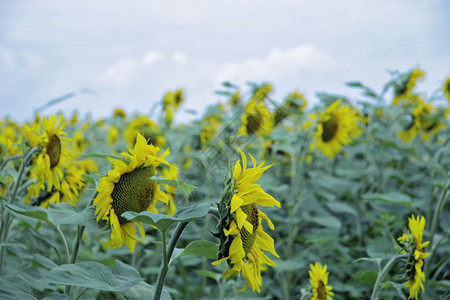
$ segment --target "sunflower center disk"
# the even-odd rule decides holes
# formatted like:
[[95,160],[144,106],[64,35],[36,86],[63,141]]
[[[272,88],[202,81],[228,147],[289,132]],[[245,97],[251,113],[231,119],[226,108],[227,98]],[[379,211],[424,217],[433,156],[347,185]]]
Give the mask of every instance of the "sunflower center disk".
[[338,128],[338,118],[333,114],[331,114],[330,119],[322,123],[323,131],[322,135],[322,139],[324,142],[328,142],[332,140],[335,136],[337,132]]
[[318,297],[319,300],[325,300],[327,299],[327,295],[326,288],[325,284],[320,279],[319,284],[319,285],[317,289]]
[[156,187],[157,183],[149,179],[156,174],[155,170],[153,166],[149,166],[147,167],[140,167],[130,172],[123,174],[119,180],[115,185],[113,192],[111,194],[113,201],[112,205],[121,225],[130,222],[122,217],[121,214],[127,211],[131,211],[139,213],[146,210],[150,205],[154,199]]
[[262,122],[262,117],[260,114],[256,113],[251,113],[253,114],[249,114],[246,119],[247,123],[246,128],[248,134],[252,134],[258,131],[261,126]]
[[50,167],[51,169],[58,165],[61,155],[61,142],[58,136],[54,134],[50,136],[49,140],[46,146],[46,151],[49,156],[50,160]]
[[247,219],[246,219],[249,223],[253,225],[253,233],[251,233],[244,228],[246,227],[242,227],[241,232],[240,230],[244,251],[246,256],[250,253],[256,239],[257,231],[259,224],[259,219],[258,210],[255,203],[251,203],[253,204],[246,205],[241,207],[242,211],[246,213],[247,215]]

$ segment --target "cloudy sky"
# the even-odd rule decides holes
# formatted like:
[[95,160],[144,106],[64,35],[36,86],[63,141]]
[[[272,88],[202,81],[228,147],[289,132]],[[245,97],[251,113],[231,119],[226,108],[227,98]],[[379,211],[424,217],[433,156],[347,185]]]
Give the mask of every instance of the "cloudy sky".
[[59,96],[83,89],[90,89],[94,93],[82,94],[46,111],[51,113],[57,110],[69,112],[76,108],[82,113],[90,111],[96,116],[108,116],[116,106],[146,114],[168,89],[184,88],[187,96],[186,109],[195,109],[201,112],[206,105],[221,100],[214,93],[225,80],[244,85],[246,81],[274,83],[277,97],[283,97],[287,92],[297,89],[313,101],[317,91],[355,95],[351,89],[345,86],[346,81],[360,80],[378,90],[389,78],[387,70],[405,70],[419,66],[427,71],[427,78],[420,88],[431,94],[450,73],[450,0],[387,0],[371,1],[351,0],[345,1],[291,0],[266,1],[256,0],[222,0],[124,1],[108,0],[86,1],[31,1],[0,1],[0,119],[7,115],[20,120],[30,118],[34,109]]

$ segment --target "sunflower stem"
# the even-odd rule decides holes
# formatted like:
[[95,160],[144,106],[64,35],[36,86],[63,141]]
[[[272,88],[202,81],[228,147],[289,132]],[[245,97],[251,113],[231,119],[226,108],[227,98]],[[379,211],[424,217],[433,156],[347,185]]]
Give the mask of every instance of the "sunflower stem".
[[9,161],[13,161],[14,160],[23,158],[23,155],[21,154],[17,155],[13,155],[5,158],[0,165],[0,171],[4,170],[3,169]]
[[375,300],[380,299],[378,295],[380,290],[381,284],[384,278],[388,273],[391,269],[398,258],[403,258],[407,256],[407,255],[402,254],[401,256],[397,251],[393,258],[389,261],[379,273],[371,296],[371,300]]
[[[18,191],[20,186],[25,169],[31,159],[36,151],[38,151],[38,148],[32,148],[25,154],[21,165],[19,169],[17,180],[15,183],[12,195],[10,202],[14,203]],[[2,221],[0,231],[0,243],[3,244],[7,237],[10,225],[10,214],[6,213],[4,216],[4,208],[2,200]],[[3,246],[1,246],[0,253],[0,275],[4,274],[3,273],[3,268],[4,252],[5,250]]]
[[65,237],[63,232],[61,230],[59,225],[55,225],[55,227],[57,230],[63,241],[67,258],[67,264],[70,264],[71,262],[71,258],[67,241]]
[[163,251],[163,261],[158,276],[154,295],[153,300],[159,300],[161,296],[162,290],[164,283],[168,270],[168,264],[178,241],[182,233],[188,224],[190,222],[183,222],[178,224],[178,225],[170,240],[168,248],[166,242],[166,232],[161,232],[162,237]]
[[[429,245],[430,249],[433,249],[433,245],[434,237],[437,227],[437,223],[440,215],[443,209],[445,203],[448,197],[448,193],[450,190],[450,180],[448,180],[442,194],[442,197],[440,198],[438,203],[434,212],[431,226],[431,230],[430,243]],[[424,267],[425,279],[426,281],[428,278],[430,269],[430,265],[435,251],[432,251],[427,260],[427,262]]]

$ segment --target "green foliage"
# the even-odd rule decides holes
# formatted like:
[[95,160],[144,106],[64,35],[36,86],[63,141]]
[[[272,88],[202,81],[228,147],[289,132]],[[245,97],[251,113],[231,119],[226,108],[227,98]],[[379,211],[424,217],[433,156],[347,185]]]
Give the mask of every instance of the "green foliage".
[[[432,253],[425,259],[424,270],[426,278],[423,299],[445,299],[449,297],[450,233],[449,173],[450,167],[450,132],[447,101],[437,92],[423,102],[437,108],[429,120],[442,123],[438,131],[429,133],[423,124],[415,137],[405,143],[397,135],[420,116],[412,115],[416,106],[411,101],[424,95],[411,82],[411,72],[393,74],[393,78],[379,92],[358,81],[348,82],[347,86],[360,90],[362,100],[329,93],[317,93],[320,102],[305,110],[288,106],[273,97],[267,84],[251,84],[247,91],[227,81],[217,94],[227,99],[227,104],[211,106],[202,118],[179,126],[170,126],[164,119],[164,114],[154,119],[166,141],[161,150],[171,149],[166,159],[179,170],[176,178],[166,178],[163,168],[157,170],[158,177],[151,177],[174,201],[178,211],[172,216],[167,214],[169,208],[159,202],[158,213],[129,211],[122,214],[123,222],[142,222],[146,239],[137,243],[133,254],[126,247],[110,248],[106,243],[112,233],[107,219],[96,221],[96,209],[92,204],[100,179],[110,171],[109,158],[127,160],[117,154],[130,148],[123,136],[128,124],[138,116],[112,116],[98,121],[86,116],[66,127],[67,137],[72,138],[81,130],[86,148],[74,160],[79,162],[90,159],[96,162],[99,170],[81,171],[82,188],[77,193],[78,203],[74,206],[62,200],[43,209],[38,200],[45,200],[54,195],[55,189],[48,191],[45,184],[37,196],[29,198],[28,189],[34,182],[30,169],[36,162],[37,152],[26,165],[23,158],[32,149],[25,139],[9,143],[0,132],[0,162],[1,236],[0,299],[149,299],[163,287],[160,299],[209,299],[213,296],[219,299],[309,299],[311,295],[308,270],[316,261],[327,265],[335,299],[369,299],[374,294],[381,299],[408,298],[408,290],[404,285],[404,266],[397,241],[408,225],[408,218],[413,214],[427,218],[422,241],[431,241],[424,251]],[[261,226],[274,240],[279,259],[269,255],[278,266],[262,271],[263,283],[259,296],[250,290],[238,292],[246,283],[241,277],[220,278],[228,265],[211,266],[211,262],[227,255],[228,248],[219,250],[219,243],[231,243],[230,237],[217,230],[230,222],[229,210],[231,197],[236,188],[230,174],[233,165],[240,158],[237,148],[253,155],[259,163],[263,161],[272,165],[259,180],[261,187],[281,203],[281,208],[260,208],[276,225],[272,232],[264,219]],[[318,122],[309,113],[317,113],[316,117],[337,99],[354,108],[362,133],[350,140],[332,160],[311,148]],[[272,112],[283,106],[283,117],[270,133],[242,136],[239,131],[246,102],[258,98]],[[118,140],[110,145],[108,133],[113,126],[118,130]],[[0,127],[23,128],[6,121]],[[61,102],[61,97],[43,107]],[[183,122],[173,115],[174,124]],[[162,273],[167,274],[165,280],[158,279]],[[226,200],[216,206],[222,197]],[[395,98],[398,104],[391,104]]]

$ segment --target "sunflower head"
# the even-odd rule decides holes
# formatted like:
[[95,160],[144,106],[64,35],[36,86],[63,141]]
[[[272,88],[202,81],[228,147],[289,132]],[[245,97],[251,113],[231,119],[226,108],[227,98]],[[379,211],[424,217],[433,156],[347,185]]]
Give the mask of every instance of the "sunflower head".
[[325,265],[322,266],[320,262],[316,262],[313,266],[311,263],[309,273],[310,278],[310,282],[312,291],[312,296],[311,300],[331,300],[334,294],[332,291],[332,287],[328,285],[328,279],[329,273],[327,270],[327,266]]
[[[311,120],[316,120],[318,117],[317,127],[314,136],[314,140],[311,146],[311,150],[318,148],[327,157],[332,158],[339,152],[343,145],[349,144],[352,140],[354,138],[358,136],[362,133],[362,130],[357,123],[360,121],[359,114],[356,110],[348,106],[340,105],[342,100],[338,100],[333,103],[323,112],[318,116],[315,114],[310,115]],[[309,123],[304,125],[308,127],[312,125]]]
[[251,156],[253,167],[248,169],[246,155],[241,151],[242,163],[238,161],[235,165],[233,172],[225,179],[225,186],[221,200],[218,204],[218,208],[220,217],[217,236],[221,242],[217,261],[212,263],[216,265],[226,261],[229,267],[222,277],[238,276],[241,272],[247,283],[244,289],[250,286],[253,291],[259,292],[262,284],[261,270],[265,268],[265,265],[275,266],[274,262],[263,251],[268,251],[278,258],[278,255],[274,248],[274,241],[263,229],[262,220],[266,220],[269,228],[274,229],[273,223],[257,206],[280,206],[279,202],[261,189],[260,185],[255,183],[270,166],[257,165],[255,159]]
[[241,126],[238,133],[245,136],[249,135],[258,134],[267,134],[271,132],[273,124],[272,117],[267,108],[262,101],[251,100],[245,107],[245,111],[241,119]]
[[120,108],[115,108],[113,112],[113,117],[117,117],[122,119],[126,119],[127,116],[124,110]]
[[124,134],[125,138],[131,148],[136,142],[136,134],[139,133],[146,139],[148,143],[153,145],[157,147],[162,147],[165,145],[166,141],[160,129],[156,123],[148,117],[143,115],[135,118],[134,120],[130,122]]
[[425,218],[423,217],[412,215],[409,219],[409,225],[408,223],[409,230],[397,239],[402,248],[402,254],[409,254],[405,261],[405,276],[406,280],[405,284],[409,289],[410,294],[409,298],[418,299],[419,290],[425,291],[424,290],[423,282],[425,281],[425,275],[422,269],[423,267],[424,259],[431,253],[425,253],[424,250],[425,246],[429,244],[429,242],[422,242],[423,233],[425,226]]
[[450,77],[447,77],[443,85],[443,88],[444,94],[450,104]]
[[122,153],[123,160],[111,158],[108,159],[112,164],[112,168],[105,177],[102,177],[97,188],[98,194],[94,201],[96,208],[97,222],[101,219],[109,221],[112,230],[110,239],[106,245],[116,248],[121,247],[124,242],[132,252],[134,252],[135,242],[144,240],[144,233],[142,225],[139,221],[138,224],[141,234],[141,240],[135,238],[136,228],[134,222],[130,222],[121,216],[125,211],[143,212],[141,211],[158,212],[156,205],[159,200],[167,204],[168,198],[166,194],[160,190],[160,185],[149,178],[156,175],[156,169],[161,163],[170,166],[170,164],[164,158],[169,154],[168,150],[158,157],[159,149],[152,145],[148,145],[144,137],[138,133],[136,139],[135,147],[127,153]]

